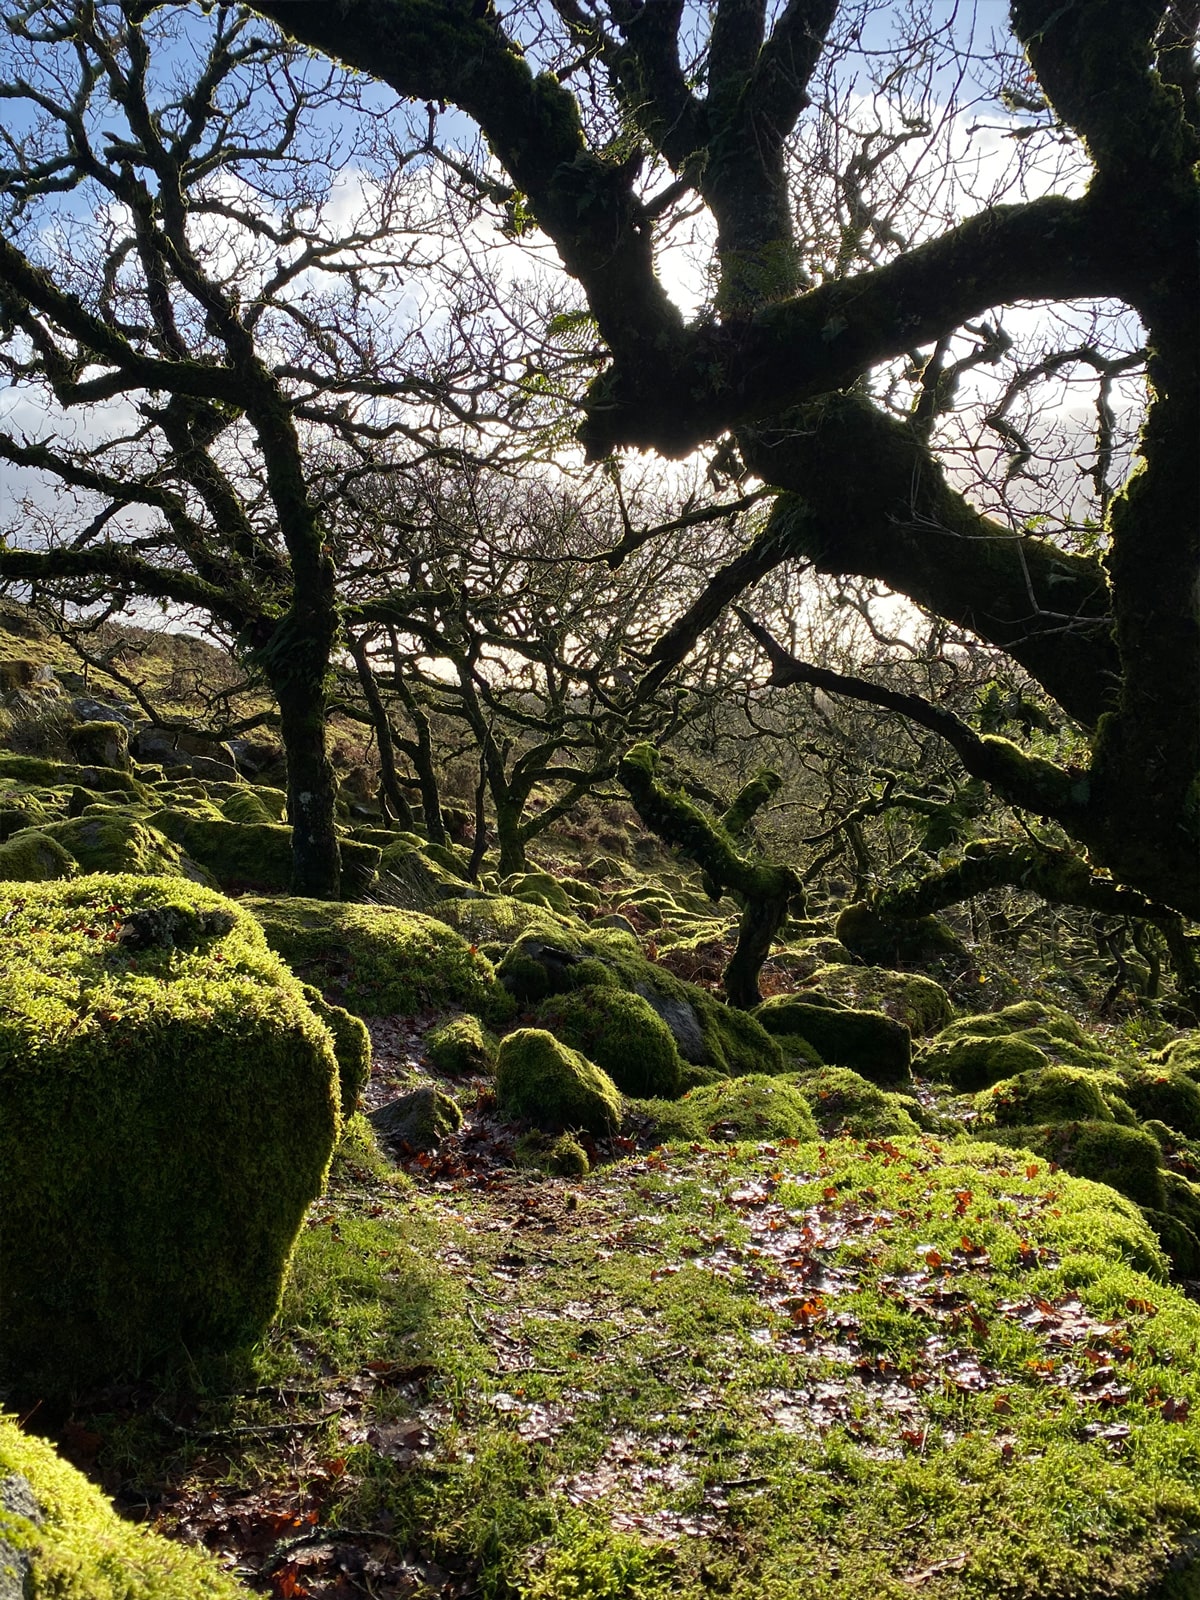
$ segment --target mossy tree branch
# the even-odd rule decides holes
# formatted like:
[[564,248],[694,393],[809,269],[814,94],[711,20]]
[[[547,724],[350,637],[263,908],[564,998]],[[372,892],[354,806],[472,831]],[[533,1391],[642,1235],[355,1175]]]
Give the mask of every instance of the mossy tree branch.
[[753,815],[778,789],[780,780],[775,773],[762,773],[742,790],[720,822],[710,819],[680,791],[669,788],[658,778],[659,756],[654,747],[643,742],[629,749],[618,764],[617,774],[645,826],[701,868],[713,894],[727,891],[737,899],[742,908],[737,945],[724,973],[724,987],[729,1003],[748,1010],[762,999],[757,978],[793,900],[803,901],[803,883],[792,867],[755,860],[735,847],[734,837],[744,833]]

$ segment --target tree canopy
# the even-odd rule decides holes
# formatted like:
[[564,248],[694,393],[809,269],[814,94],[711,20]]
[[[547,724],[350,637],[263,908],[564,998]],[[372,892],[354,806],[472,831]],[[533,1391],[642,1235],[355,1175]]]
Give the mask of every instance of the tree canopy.
[[[460,109],[476,122],[491,157],[475,173],[479,193],[504,169],[508,218],[532,218],[584,294],[606,354],[580,401],[579,437],[593,458],[630,447],[676,456],[721,439],[736,449],[740,471],[780,490],[768,525],[719,599],[777,563],[807,560],[828,573],[869,575],[1012,656],[1088,735],[1087,759],[1063,767],[924,709],[971,771],[1087,848],[1095,867],[1186,915],[1200,914],[1200,728],[1194,711],[1200,659],[1195,595],[1200,563],[1200,270],[1196,254],[1198,126],[1194,6],[1184,0],[1014,0],[1010,35],[991,44],[1000,103],[1021,113],[1006,128],[1028,151],[1066,145],[1079,157],[994,196],[928,204],[916,220],[880,203],[872,179],[898,161],[914,195],[925,158],[944,170],[956,157],[929,114],[945,88],[932,67],[939,28],[921,8],[891,7],[907,42],[870,87],[879,126],[856,132],[828,72],[879,25],[878,7],[795,0],[773,11],[754,0],[723,0],[704,16],[676,0],[564,1],[506,12],[436,0],[266,0],[258,8],[294,36],[417,100]],[[1022,430],[996,408],[993,494],[976,494],[947,463],[943,428],[962,374],[1006,350],[998,321],[1005,308],[1066,303],[1126,308],[1141,326],[1147,397],[1137,453],[1122,463],[1101,430],[1101,511],[1091,540],[1055,537],[1012,516],[1002,490],[1021,468]],[[689,205],[704,225],[713,293],[693,316],[673,300],[663,270],[663,244]],[[1040,359],[1089,363],[1103,389],[1128,354],[1088,340]],[[913,118],[903,81],[925,71],[925,110]],[[907,399],[880,379],[896,362],[908,364]],[[1009,387],[1032,383],[1039,362],[1028,359]]]

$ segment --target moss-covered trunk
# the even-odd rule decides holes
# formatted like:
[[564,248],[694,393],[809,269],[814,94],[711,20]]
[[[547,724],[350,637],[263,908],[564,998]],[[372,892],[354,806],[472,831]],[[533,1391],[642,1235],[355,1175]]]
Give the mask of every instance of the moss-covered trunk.
[[287,762],[288,816],[292,827],[293,853],[292,893],[328,901],[340,899],[340,855],[335,824],[337,787],[334,771],[327,752],[325,663],[314,661],[305,667],[300,664],[272,685],[280,707],[281,729]]

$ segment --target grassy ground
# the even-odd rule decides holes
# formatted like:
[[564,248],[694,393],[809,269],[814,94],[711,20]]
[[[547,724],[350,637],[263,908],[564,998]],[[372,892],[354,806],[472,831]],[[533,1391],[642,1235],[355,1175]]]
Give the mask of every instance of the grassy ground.
[[1199,1308],[1161,1281],[1156,1247],[1134,1211],[1105,1188],[1066,1178],[1008,1150],[923,1140],[662,1148],[633,1154],[574,1186],[501,1165],[502,1143],[476,1136],[396,1178],[365,1142],[347,1142],[330,1193],[309,1218],[277,1330],[248,1366],[184,1374],[179,1384],[99,1396],[67,1425],[65,1443],[166,1528],[222,1551],[258,1591],[284,1596],[526,1595],[532,1600],[673,1595],[857,1600],[867,1596],[1112,1596],[1198,1592],[1169,1568],[1200,1526]]

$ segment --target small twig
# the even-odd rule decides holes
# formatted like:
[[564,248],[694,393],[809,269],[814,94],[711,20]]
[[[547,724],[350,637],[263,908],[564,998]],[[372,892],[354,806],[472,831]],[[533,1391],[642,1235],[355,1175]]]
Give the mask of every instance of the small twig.
[[318,1430],[327,1424],[329,1418],[275,1424],[230,1426],[223,1428],[196,1430],[177,1423],[156,1406],[151,1414],[172,1432],[195,1441],[211,1441],[228,1438],[270,1437],[284,1435],[291,1433]]

